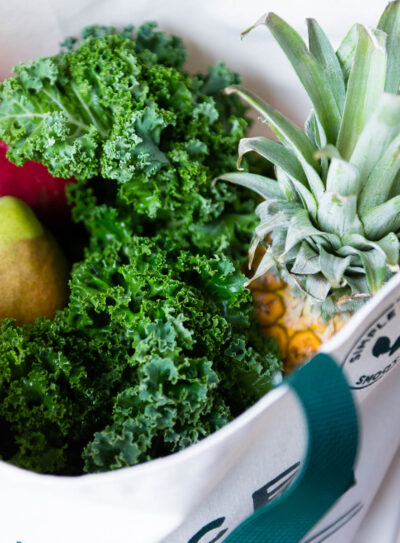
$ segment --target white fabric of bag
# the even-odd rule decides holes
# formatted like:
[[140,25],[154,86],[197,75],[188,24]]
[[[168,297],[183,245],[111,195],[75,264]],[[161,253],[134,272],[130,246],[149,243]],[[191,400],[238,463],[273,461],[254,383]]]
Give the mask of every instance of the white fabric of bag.
[[352,543],[374,543],[379,542],[396,543],[400,543],[400,513],[399,500],[400,478],[400,450],[399,450],[388,471],[376,497],[373,502]]
[[[305,451],[304,422],[296,399],[284,386],[271,392],[235,421],[197,445],[172,456],[116,472],[71,478],[36,475],[0,462],[0,541],[6,543],[95,543],[130,541],[137,543],[208,543],[220,541],[263,500],[275,495],[280,485],[293,477]],[[63,39],[89,24],[138,25],[147,20],[158,20],[161,29],[176,33],[183,38],[189,49],[188,70],[202,70],[209,64],[221,59],[243,76],[243,83],[299,123],[305,120],[310,106],[291,68],[266,29],[257,29],[241,42],[239,34],[268,9],[275,11],[305,35],[305,16],[316,17],[336,46],[354,21],[375,25],[387,2],[378,0],[338,0],[328,3],[315,0],[250,0],[243,2],[235,0],[40,0],[0,0],[1,13],[0,52],[0,77],[6,77],[17,62],[55,53]],[[303,541],[319,543],[327,539],[331,543],[400,543],[399,518],[400,452],[400,410],[400,364],[396,364],[399,352],[391,351],[400,333],[400,276],[396,276],[323,348],[344,365],[360,409],[362,424],[362,446],[356,470],[357,483]],[[389,337],[389,351],[374,356],[372,351],[379,337]],[[265,134],[265,126],[255,125],[252,133]]]

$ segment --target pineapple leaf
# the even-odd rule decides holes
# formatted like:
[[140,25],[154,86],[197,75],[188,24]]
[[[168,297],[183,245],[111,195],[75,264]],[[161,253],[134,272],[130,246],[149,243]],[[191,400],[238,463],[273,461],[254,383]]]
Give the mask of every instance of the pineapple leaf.
[[301,201],[304,207],[306,207],[313,218],[315,220],[317,216],[317,202],[311,191],[299,181],[297,179],[289,177],[286,172],[277,166],[275,166],[276,177],[286,200],[295,203]]
[[264,137],[255,137],[251,138],[244,138],[240,140],[239,147],[238,168],[240,165],[243,155],[248,152],[253,151],[280,168],[291,178],[295,179],[303,184],[307,184],[307,180],[301,165],[292,151],[281,144]]
[[369,291],[373,294],[377,292],[382,286],[384,282],[386,273],[386,262],[385,257],[380,251],[376,250],[372,250],[365,252],[358,252],[363,265],[366,275],[368,286]]
[[345,273],[351,262],[351,255],[344,258],[336,256],[328,252],[321,246],[320,251],[319,263],[322,274],[326,277],[332,287],[337,288],[343,285],[343,277]]
[[274,108],[263,101],[253,93],[241,87],[236,86],[232,86],[226,89],[227,94],[235,92],[250,105],[262,114],[277,136],[283,144],[291,147],[302,166],[307,178],[310,188],[317,199],[325,189],[323,183],[317,172],[319,165],[314,156],[315,150],[310,141],[302,130],[290,121]]
[[293,216],[289,224],[286,239],[285,250],[285,254],[303,239],[308,237],[308,236],[320,234],[319,230],[316,229],[311,223],[310,219],[306,210],[301,209]]
[[296,180],[293,179],[292,182],[304,206],[308,211],[311,216],[314,220],[317,218],[317,201],[313,195],[306,187]]
[[270,13],[264,21],[260,20],[258,24],[264,23],[270,30],[294,68],[313,105],[317,117],[325,133],[327,139],[327,143],[335,143],[337,138],[340,124],[341,114],[331,87],[330,80],[321,65],[310,52],[307,48],[304,42],[298,33],[282,19],[274,13]]
[[300,156],[299,155],[299,160],[307,177],[308,183],[313,193],[316,198],[320,198],[324,191],[324,184],[322,180],[318,174],[313,167]]
[[313,298],[317,301],[320,302],[325,300],[330,289],[330,286],[328,282],[321,274],[317,274],[308,276],[306,275],[302,275],[290,274],[291,279],[293,280],[301,292]]
[[376,109],[369,119],[356,144],[350,160],[359,170],[362,181],[365,181],[389,144],[400,131],[400,97],[386,92],[382,94]]
[[358,195],[360,188],[360,177],[358,169],[350,163],[337,158],[332,158],[328,171],[327,182],[327,191],[335,192],[343,196]]
[[347,256],[350,254],[357,254],[351,251],[355,249],[362,251],[373,249],[381,250],[374,241],[369,240],[365,236],[358,234],[349,234],[342,237],[343,246],[337,251],[340,256]]
[[400,83],[400,1],[393,1],[388,4],[382,15],[378,24],[378,28],[386,33],[388,37],[387,38],[386,48],[388,57],[387,62],[387,73],[385,86],[385,90],[390,93],[397,94]]
[[263,176],[246,172],[233,172],[229,173],[225,173],[217,178],[223,180],[239,185],[243,186],[255,192],[264,198],[278,198],[283,197],[281,189],[277,181]]
[[299,201],[298,195],[295,189],[292,181],[285,171],[275,165],[274,169],[276,178],[285,197],[288,201],[293,202]]
[[359,35],[355,56],[348,82],[344,112],[340,128],[337,147],[344,160],[349,160],[352,154],[358,139],[366,123],[377,105],[379,99],[384,90],[386,71],[386,54],[384,46],[384,42],[386,35],[382,32],[373,32],[360,24]]
[[255,234],[254,234],[250,243],[250,245],[248,251],[248,269],[251,270],[252,268],[255,255],[257,249],[261,241],[261,239]]
[[263,275],[268,271],[275,265],[275,261],[273,257],[271,250],[267,250],[263,256],[254,275],[250,280],[245,283],[245,286],[247,286],[252,282]]
[[291,273],[296,274],[304,275],[313,274],[320,272],[321,270],[318,253],[317,253],[311,248],[307,242],[303,242],[301,245],[296,257],[296,259],[291,269]]
[[271,216],[264,221],[256,227],[254,234],[252,238],[248,252],[249,256],[248,266],[251,270],[257,247],[264,242],[265,237],[275,228],[280,226],[284,226],[287,221],[286,217],[282,214],[277,214]]
[[[305,132],[315,148],[320,150],[325,147],[327,146],[326,137],[321,126],[318,122],[315,115],[314,111],[312,110],[309,115],[305,123]],[[320,151],[314,152],[314,158],[321,161],[321,173],[322,179],[325,179],[328,168],[328,161],[326,157],[322,155],[318,155]]]
[[[358,249],[354,240],[355,236],[349,236],[348,239],[352,245],[346,245],[340,248],[339,253],[344,256],[354,255],[358,256],[365,273],[369,292],[373,293],[377,292],[384,282],[386,271],[386,257],[384,252],[381,247],[378,247],[367,250],[363,249]],[[347,277],[348,281],[350,285],[350,279]],[[371,245],[366,239],[368,245]],[[357,237],[362,238],[362,235]]]
[[319,201],[318,208],[318,225],[326,232],[342,236],[348,234],[354,233],[363,234],[362,224],[357,214],[357,195],[343,196],[334,192],[326,192]]
[[[361,217],[367,216],[369,212],[385,202],[387,203],[387,199],[390,193],[392,186],[399,171],[400,165],[400,133],[390,144],[386,150],[381,156],[377,163],[371,172],[365,185],[360,195],[359,204],[359,212]],[[379,228],[379,223],[375,226]]]
[[331,286],[328,280],[324,277],[319,274],[317,275],[310,275],[306,276],[305,285],[305,289],[307,293],[314,298],[319,301],[324,301],[329,293]]
[[314,154],[315,158],[327,158],[331,159],[336,158],[340,160],[342,160],[342,158],[336,146],[332,145],[333,144],[328,144],[322,148]]
[[375,243],[381,248],[385,254],[387,261],[391,271],[395,272],[399,271],[399,253],[400,245],[399,240],[396,234],[391,232],[380,240]]
[[[344,246],[339,249],[338,252],[341,256],[355,255],[354,250],[355,248],[359,251],[369,251],[370,249],[374,249],[382,253],[391,268],[395,267],[398,262],[398,256],[399,242],[397,236],[392,232],[387,235],[378,241],[372,241],[360,235],[356,234],[349,235],[342,238]],[[394,253],[397,249],[397,255]],[[355,271],[352,265],[352,271]]]
[[257,206],[255,211],[261,222],[268,220],[277,216],[286,218],[288,224],[292,216],[298,212],[301,208],[298,203],[292,202],[286,202],[282,200],[271,198],[262,202]]
[[321,235],[322,233],[312,225],[307,210],[303,209],[299,209],[293,216],[290,221],[287,233],[286,241],[285,246],[285,253],[287,253],[297,244],[309,236],[317,235]]
[[385,236],[390,232],[397,232],[400,227],[400,195],[385,202],[368,212],[362,219],[366,235],[373,240],[377,240]]
[[320,26],[315,19],[307,19],[309,40],[309,48],[311,52],[324,69],[327,75],[333,95],[334,95],[340,114],[343,112],[345,100],[345,86],[343,74],[339,61],[331,44]]
[[301,163],[307,177],[309,185],[312,191],[316,198],[319,198],[323,194],[324,190],[324,186],[323,182],[320,177],[316,171],[308,162],[304,160],[302,156],[298,156],[299,160]]
[[265,238],[268,233],[275,228],[280,226],[284,226],[287,221],[286,217],[282,214],[278,214],[272,216],[264,221],[256,227],[255,232],[256,237],[261,241]]
[[255,109],[263,116],[282,143],[291,147],[298,158],[302,157],[302,159],[308,162],[314,169],[318,170],[319,166],[317,161],[314,158],[315,149],[306,135],[301,129],[289,120],[277,110],[262,100],[253,93],[239,86],[230,86],[225,91],[227,94],[234,93],[238,94],[242,99]]
[[389,194],[389,199],[396,196],[400,194],[400,171],[399,171],[396,176],[392,184],[391,190]]
[[[348,283],[352,291],[352,294],[355,295],[359,293],[363,293],[364,294],[368,293],[368,283],[365,275],[361,275],[363,276],[357,276],[353,277],[349,276],[346,277]],[[362,271],[364,272],[364,270],[362,267]]]
[[[304,128],[307,135],[312,144],[316,149],[320,149],[323,145],[322,145],[315,115],[314,110],[311,110],[309,115],[306,120]],[[315,152],[314,155],[315,158]]]
[[345,83],[347,83],[353,64],[358,42],[359,34],[359,28],[361,26],[357,23],[352,26],[350,30],[345,37],[336,53],[338,59],[342,70]]

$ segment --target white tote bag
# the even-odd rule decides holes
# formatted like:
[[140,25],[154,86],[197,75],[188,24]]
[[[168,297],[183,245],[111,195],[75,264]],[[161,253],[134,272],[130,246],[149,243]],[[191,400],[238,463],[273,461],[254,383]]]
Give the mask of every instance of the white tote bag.
[[[257,506],[257,496],[273,497],[297,476],[308,445],[304,417],[297,397],[284,385],[272,391],[239,418],[198,444],[171,456],[115,472],[71,478],[39,475],[0,463],[0,541],[7,543],[62,543],[79,542],[113,543],[125,541],[136,543],[210,543],[224,540]],[[347,29],[353,21],[374,24],[386,2],[364,2],[361,15],[357,1],[335,2],[335,8],[309,0],[300,4],[293,1],[240,3],[230,0],[196,2],[191,0],[158,1],[42,0],[30,3],[20,0],[11,3],[0,0],[3,16],[0,36],[1,76],[6,76],[17,61],[54,53],[65,35],[75,34],[85,25],[94,23],[124,25],[131,22],[139,24],[145,20],[159,20],[161,28],[180,34],[190,47],[189,69],[199,69],[220,57],[243,74],[246,85],[265,96],[276,105],[289,104],[288,115],[300,122],[307,109],[303,96],[293,89],[298,88],[266,34],[242,44],[238,34],[267,9],[275,9],[299,29],[304,16],[315,16],[338,43],[343,36],[336,28]],[[400,445],[400,362],[400,276],[395,276],[372,300],[367,303],[335,337],[323,347],[323,351],[333,356],[344,369],[358,407],[361,426],[361,440],[355,475],[356,483],[305,538],[304,542],[350,543],[366,515]],[[259,54],[262,47],[267,52],[265,56]]]

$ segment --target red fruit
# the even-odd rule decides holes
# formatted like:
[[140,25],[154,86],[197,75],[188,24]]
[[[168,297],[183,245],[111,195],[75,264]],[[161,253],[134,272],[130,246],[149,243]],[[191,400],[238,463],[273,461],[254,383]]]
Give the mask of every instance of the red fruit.
[[10,162],[6,157],[7,147],[6,143],[0,141],[0,197],[5,196],[13,196],[18,198],[30,206],[41,220],[48,225],[60,225],[70,219],[70,208],[67,202],[65,190],[66,185],[74,179],[68,179],[56,178],[51,175],[45,166],[28,160],[23,166],[19,167]]

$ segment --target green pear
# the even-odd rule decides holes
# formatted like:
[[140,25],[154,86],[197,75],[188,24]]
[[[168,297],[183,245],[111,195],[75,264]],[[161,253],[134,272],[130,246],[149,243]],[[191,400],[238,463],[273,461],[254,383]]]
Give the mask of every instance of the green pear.
[[0,197],[0,322],[6,318],[16,319],[19,325],[33,323],[37,317],[43,317],[54,318],[56,311],[64,307],[68,298],[68,289],[69,267],[66,260],[54,239],[43,227],[29,206],[17,198],[9,196]]

